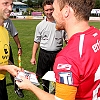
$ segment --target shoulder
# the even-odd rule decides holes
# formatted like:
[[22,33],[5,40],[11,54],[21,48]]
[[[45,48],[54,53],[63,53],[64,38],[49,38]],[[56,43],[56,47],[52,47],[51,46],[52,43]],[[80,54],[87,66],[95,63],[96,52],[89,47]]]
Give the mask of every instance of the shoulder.
[[46,20],[42,20],[38,25],[37,23],[36,29],[40,29],[44,27],[45,27],[47,21]]
[[8,34],[8,32],[4,26],[1,30],[0,28],[1,33],[3,33]]
[[12,22],[9,18],[5,20],[4,23],[4,27],[8,28],[8,26],[9,28],[11,24],[12,26]]
[[42,25],[46,23],[46,20],[42,20],[37,26],[38,26]]
[[5,20],[4,23],[7,22],[8,23],[12,22],[11,21],[9,18]]

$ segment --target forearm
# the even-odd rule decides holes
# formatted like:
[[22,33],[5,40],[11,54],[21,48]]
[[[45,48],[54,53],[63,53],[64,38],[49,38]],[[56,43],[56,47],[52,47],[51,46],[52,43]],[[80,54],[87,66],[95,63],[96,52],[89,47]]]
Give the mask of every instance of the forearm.
[[0,71],[3,70],[7,71],[7,65],[0,65]]
[[33,46],[32,53],[32,58],[35,58],[36,56],[37,51],[39,47],[39,43],[35,43],[35,41]]
[[31,84],[29,91],[30,89],[39,99],[40,100],[56,100],[54,95],[48,93],[42,90],[34,85]]
[[18,71],[22,71],[20,70],[22,69],[14,65],[0,65],[0,71],[6,71],[13,75],[14,76],[16,76],[18,73]]
[[19,49],[21,46],[20,41],[18,37],[18,35],[17,35],[13,37],[16,44]]

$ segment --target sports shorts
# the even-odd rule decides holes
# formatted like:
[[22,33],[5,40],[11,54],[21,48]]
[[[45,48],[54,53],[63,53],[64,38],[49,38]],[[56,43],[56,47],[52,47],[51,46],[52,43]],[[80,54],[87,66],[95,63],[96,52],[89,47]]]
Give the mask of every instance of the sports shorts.
[[37,66],[36,75],[40,77],[44,76],[45,73],[51,70],[53,70],[53,66],[55,59],[55,58],[57,54],[60,50],[56,51],[47,51],[40,48],[38,59],[38,61]]
[[8,100],[8,98],[6,86],[6,79],[2,79],[4,80],[0,80],[0,100]]

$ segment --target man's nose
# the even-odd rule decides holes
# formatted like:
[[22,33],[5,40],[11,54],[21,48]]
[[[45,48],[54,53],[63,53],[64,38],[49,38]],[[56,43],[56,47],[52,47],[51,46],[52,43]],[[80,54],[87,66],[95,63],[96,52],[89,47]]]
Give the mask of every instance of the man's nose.
[[9,5],[8,7],[9,11],[12,11],[12,5]]

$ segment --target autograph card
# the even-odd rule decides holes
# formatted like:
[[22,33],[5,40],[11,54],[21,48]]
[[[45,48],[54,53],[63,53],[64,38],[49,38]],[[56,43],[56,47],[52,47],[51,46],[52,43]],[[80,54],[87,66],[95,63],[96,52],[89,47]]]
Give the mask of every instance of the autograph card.
[[25,70],[21,72],[18,72],[18,74],[15,78],[15,82],[17,80],[21,81],[23,80],[19,77],[22,76],[30,80],[34,85],[39,86],[40,85],[38,81],[35,73]]

